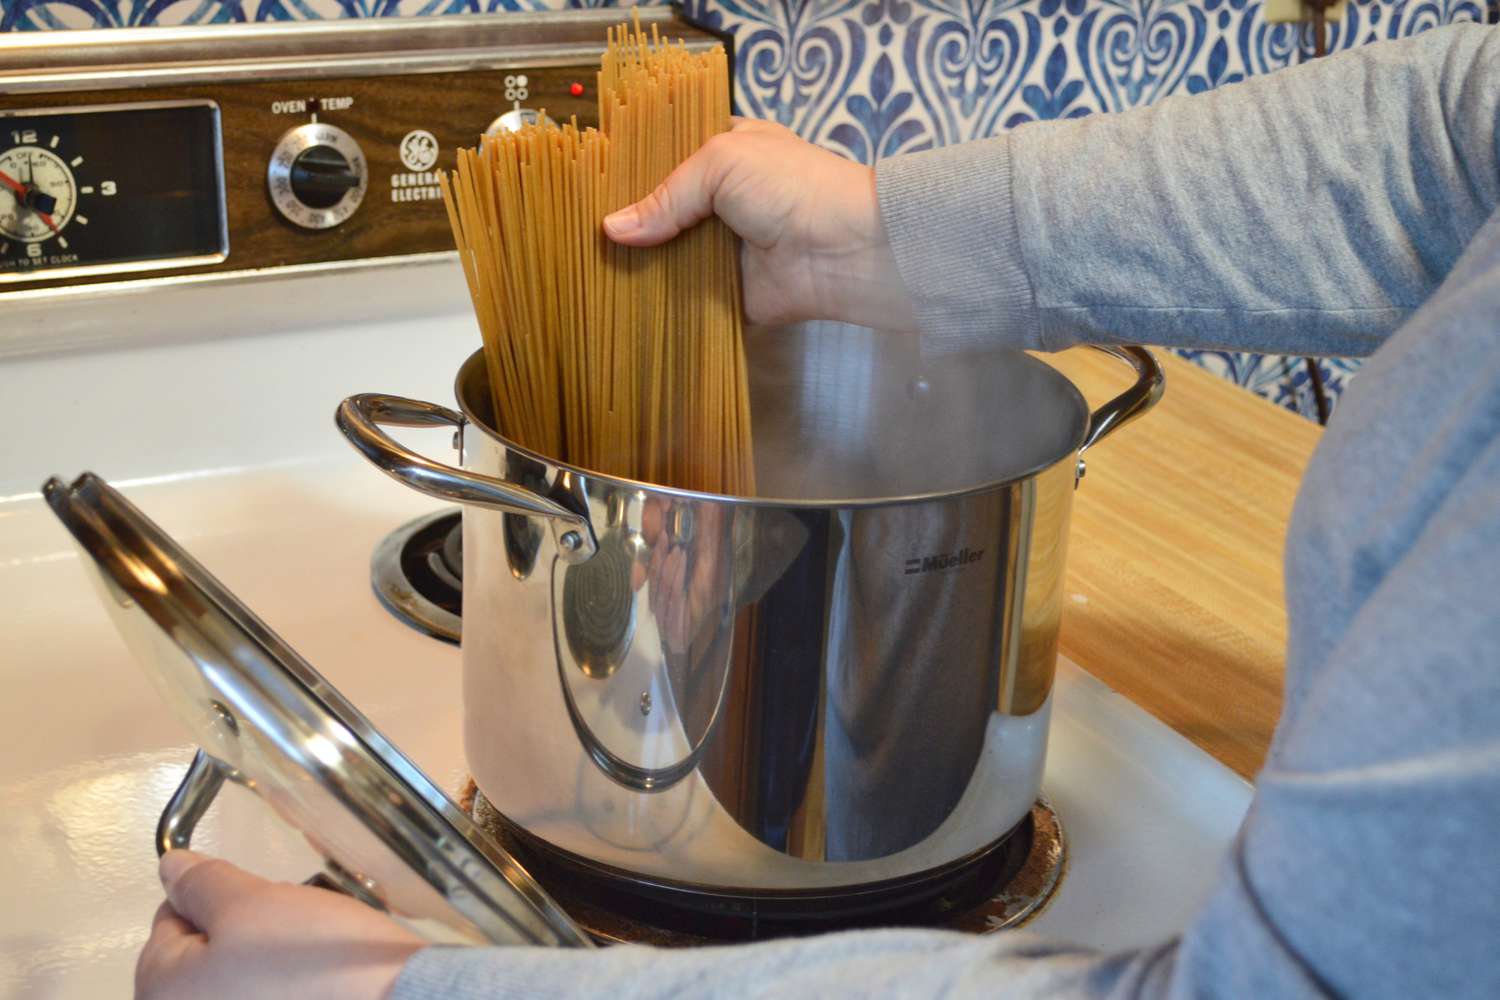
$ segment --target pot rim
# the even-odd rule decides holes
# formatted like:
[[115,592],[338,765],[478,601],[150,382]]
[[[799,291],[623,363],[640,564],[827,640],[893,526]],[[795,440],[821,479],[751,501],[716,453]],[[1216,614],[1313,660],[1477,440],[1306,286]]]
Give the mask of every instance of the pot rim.
[[721,494],[680,488],[599,472],[552,458],[509,439],[483,420],[463,392],[466,375],[473,366],[479,368],[483,384],[489,384],[482,348],[474,351],[460,366],[454,381],[454,397],[466,423],[478,429],[495,442],[542,465],[578,476],[587,482],[602,482],[617,488],[640,490],[676,498],[739,506],[796,509],[863,508],[904,505],[966,497],[1006,488],[1033,478],[1080,451],[1087,437],[1091,413],[1079,388],[1058,370],[1025,352],[1017,352],[1018,356],[1041,373],[1040,377],[1056,379],[1066,395],[1075,405],[1077,424],[1070,447],[1052,458],[1009,477],[953,489],[891,496],[811,499]]

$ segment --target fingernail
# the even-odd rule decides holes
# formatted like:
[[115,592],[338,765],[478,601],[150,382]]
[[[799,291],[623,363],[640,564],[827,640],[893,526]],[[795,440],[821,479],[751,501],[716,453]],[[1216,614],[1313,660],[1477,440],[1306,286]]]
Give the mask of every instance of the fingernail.
[[191,851],[179,849],[169,851],[161,857],[159,864],[159,876],[164,889],[168,890],[186,870],[194,865],[198,859]]
[[632,205],[607,216],[604,220],[605,227],[612,233],[618,235],[625,235],[640,228],[641,222],[639,211]]

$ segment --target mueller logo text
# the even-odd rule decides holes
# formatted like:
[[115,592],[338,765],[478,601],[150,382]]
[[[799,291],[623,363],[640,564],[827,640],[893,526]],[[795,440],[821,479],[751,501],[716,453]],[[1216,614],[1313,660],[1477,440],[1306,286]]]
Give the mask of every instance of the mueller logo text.
[[979,562],[983,557],[985,549],[974,550],[964,547],[958,551],[908,559],[905,564],[905,575],[945,571]]

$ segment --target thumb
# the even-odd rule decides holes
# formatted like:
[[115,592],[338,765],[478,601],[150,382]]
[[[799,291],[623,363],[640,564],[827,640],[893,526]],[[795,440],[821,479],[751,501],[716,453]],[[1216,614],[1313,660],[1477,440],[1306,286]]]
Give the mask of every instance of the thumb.
[[209,858],[188,850],[172,850],[162,856],[159,866],[159,874],[169,902],[173,910],[199,930],[211,936],[230,902],[266,883],[265,881],[223,860]]
[[616,242],[634,246],[653,246],[667,241],[713,214],[715,193],[725,170],[721,136],[711,140],[681,163],[653,192],[634,204],[606,216],[604,226],[607,235]]

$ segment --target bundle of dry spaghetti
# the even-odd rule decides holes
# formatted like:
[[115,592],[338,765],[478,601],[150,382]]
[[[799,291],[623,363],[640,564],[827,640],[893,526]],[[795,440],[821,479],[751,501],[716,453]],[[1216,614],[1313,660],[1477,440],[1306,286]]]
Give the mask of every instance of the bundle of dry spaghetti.
[[611,31],[599,78],[600,130],[547,122],[484,138],[477,150],[461,150],[455,175],[442,180],[445,201],[479,322],[500,433],[535,451],[591,470],[683,488],[744,495],[754,491],[736,240],[717,219],[701,224],[661,248],[618,247],[603,234],[602,217],[645,196],[694,150],[730,125],[727,63],[722,48],[699,54],[645,35],[637,26]]

